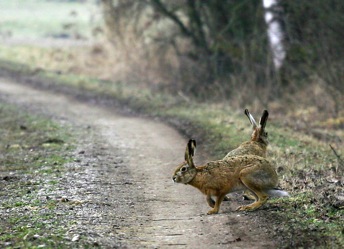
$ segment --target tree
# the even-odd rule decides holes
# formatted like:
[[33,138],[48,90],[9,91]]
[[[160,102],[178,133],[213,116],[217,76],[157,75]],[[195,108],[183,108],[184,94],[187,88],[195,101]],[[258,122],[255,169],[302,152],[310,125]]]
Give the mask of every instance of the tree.
[[[101,0],[105,21],[110,39],[115,46],[121,46],[119,50],[127,49],[129,55],[140,55],[142,60],[134,65],[151,64],[155,59],[155,64],[161,67],[159,73],[165,72],[165,80],[169,77],[174,90],[198,94],[203,90],[205,96],[209,97],[211,91],[226,97],[239,93],[242,103],[252,99],[252,93],[248,93],[247,89],[253,90],[261,101],[267,102],[273,98],[279,98],[286,92],[290,92],[291,86],[298,90],[304,82],[309,82],[310,77],[316,77],[325,82],[329,92],[340,102],[343,90],[343,51],[342,47],[344,24],[344,17],[341,12],[344,7],[344,1],[340,0],[289,1],[285,0],[275,0],[276,5],[266,10],[263,6],[263,1],[249,0],[173,0]],[[273,51],[269,45],[267,30],[274,21],[279,23],[283,34],[283,64],[276,68],[273,62]],[[266,23],[264,19],[267,10],[273,14],[272,22]],[[174,57],[164,57],[174,52]],[[340,111],[340,104],[335,109]]]
[[344,17],[343,13],[344,5],[344,1],[340,0],[334,0],[324,1],[320,0],[308,1],[287,1],[280,1],[285,13],[283,22],[285,27],[287,52],[286,62],[283,74],[286,79],[301,82],[309,82],[311,78],[316,78],[317,81],[322,83],[335,100],[334,113],[338,114],[343,105],[344,83],[343,85],[344,73],[344,63],[343,59],[344,55],[343,43],[344,37]]
[[[169,37],[160,34],[150,40],[174,46],[178,55],[188,59],[191,63],[197,63],[201,69],[198,73],[206,84],[210,84],[219,78],[224,77],[242,70],[242,61],[252,60],[252,64],[262,65],[266,60],[266,47],[265,25],[263,15],[263,10],[261,2],[254,0],[233,1],[229,0],[215,0],[211,1],[193,0],[165,1],[167,0],[102,0],[104,19],[110,33],[110,37],[113,42],[122,38],[120,29],[125,30],[122,23],[137,25],[135,29],[140,36],[145,36],[160,23],[170,21],[179,32],[171,32]],[[180,40],[187,40],[189,47],[181,45]],[[134,19],[139,20],[135,24]]]
[[[193,0],[179,1],[179,5],[175,3],[171,4],[172,1],[150,0],[149,2],[154,8],[156,12],[173,21],[180,31],[180,35],[190,39],[193,48],[188,51],[189,58],[196,60],[205,62],[206,66],[209,71],[209,76],[208,81],[210,82],[220,76],[227,75],[234,72],[240,68],[240,63],[244,55],[250,48],[252,38],[258,38],[259,42],[266,43],[266,39],[261,39],[261,35],[265,30],[262,5],[259,1],[245,0],[241,1],[221,0],[206,1],[198,0]],[[265,60],[264,56],[255,56],[259,63]]]

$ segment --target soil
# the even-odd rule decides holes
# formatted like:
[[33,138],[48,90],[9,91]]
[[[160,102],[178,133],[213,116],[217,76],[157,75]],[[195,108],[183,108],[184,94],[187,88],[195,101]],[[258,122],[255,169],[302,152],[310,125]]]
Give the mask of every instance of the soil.
[[[29,112],[50,117],[63,125],[73,126],[78,140],[77,148],[74,153],[75,161],[66,165],[66,173],[59,181],[59,187],[56,191],[56,196],[64,196],[68,201],[79,204],[73,207],[69,218],[75,221],[68,231],[71,240],[86,240],[87,244],[107,248],[226,248],[277,248],[276,241],[272,241],[268,224],[259,224],[260,216],[266,214],[266,210],[257,211],[249,214],[233,210],[242,203],[240,196],[234,196],[230,202],[223,203],[219,215],[205,215],[210,208],[206,204],[205,197],[199,191],[189,186],[173,183],[171,177],[175,167],[183,160],[185,147],[187,139],[174,129],[156,120],[122,114],[124,109],[98,102],[99,98],[88,96],[87,101],[81,101],[79,97],[73,94],[67,95],[53,91],[38,89],[22,83],[20,79],[12,75],[11,79],[7,78],[0,78],[0,100],[20,106]],[[208,157],[200,144],[195,161],[202,164]]]

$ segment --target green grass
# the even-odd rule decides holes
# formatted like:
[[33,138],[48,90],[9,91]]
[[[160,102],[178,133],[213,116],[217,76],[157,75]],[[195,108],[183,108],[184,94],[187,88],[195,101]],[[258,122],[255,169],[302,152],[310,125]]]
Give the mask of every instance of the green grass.
[[295,241],[297,247],[316,245],[317,243],[317,248],[341,248],[344,243],[344,220],[343,222],[344,209],[336,209],[329,203],[324,202],[322,199],[310,192],[297,194],[287,199],[278,199],[270,201],[270,205],[275,205],[281,209],[277,212],[272,212],[269,217],[285,224],[277,229],[285,235],[286,245],[289,244],[295,235],[303,236],[303,240]]

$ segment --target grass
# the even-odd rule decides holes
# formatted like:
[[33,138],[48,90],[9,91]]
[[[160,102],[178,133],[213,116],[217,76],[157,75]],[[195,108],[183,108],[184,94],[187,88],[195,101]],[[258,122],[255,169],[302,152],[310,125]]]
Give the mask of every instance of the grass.
[[[273,227],[280,233],[284,234],[284,242],[286,246],[295,247],[313,247],[317,244],[317,248],[340,248],[344,242],[344,231],[343,227],[344,223],[342,219],[344,213],[344,209],[338,210],[326,202],[321,203],[321,199],[310,192],[305,192],[286,199],[270,201],[271,205],[275,205],[280,208],[278,212],[271,212],[270,217],[280,222],[284,222],[288,219],[288,226]],[[304,240],[299,240],[294,236],[302,236]]]
[[[62,239],[67,230],[62,220],[56,219],[56,215],[55,211],[58,204],[55,200],[47,199],[46,196],[52,194],[53,190],[49,192],[47,189],[58,184],[58,178],[64,170],[63,165],[72,160],[68,154],[74,147],[72,137],[68,130],[49,120],[36,116],[31,116],[24,112],[12,106],[5,104],[0,104],[0,134],[1,138],[0,145],[0,178],[0,211],[1,215],[0,226],[0,246],[4,248],[36,248],[43,245],[53,248],[59,245],[61,246],[65,240]],[[63,142],[48,147],[43,145],[48,141],[53,141],[51,137],[56,138]],[[44,190],[44,197],[40,192]]]

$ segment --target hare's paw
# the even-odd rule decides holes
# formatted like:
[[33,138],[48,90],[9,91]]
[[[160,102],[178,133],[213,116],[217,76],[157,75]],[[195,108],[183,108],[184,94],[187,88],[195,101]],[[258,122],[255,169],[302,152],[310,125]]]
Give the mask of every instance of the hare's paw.
[[218,210],[212,209],[207,212],[208,215],[217,214],[218,212]]
[[254,203],[250,205],[240,206],[235,210],[237,211],[252,211],[260,207],[260,205],[257,205]]

